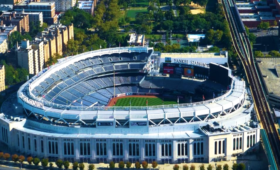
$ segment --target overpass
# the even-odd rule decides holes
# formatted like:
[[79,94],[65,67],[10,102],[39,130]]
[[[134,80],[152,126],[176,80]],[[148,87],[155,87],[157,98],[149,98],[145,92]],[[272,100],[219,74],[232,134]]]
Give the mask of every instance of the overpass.
[[277,130],[279,126],[275,122],[264,92],[258,73],[257,73],[252,51],[252,48],[247,34],[244,26],[239,15],[239,13],[236,6],[232,0],[222,0],[224,10],[226,19],[229,24],[232,39],[234,47],[242,63],[249,85],[251,92],[255,105],[254,105],[258,120],[260,121],[261,126],[265,131],[262,136],[264,143],[268,147],[266,151],[268,155],[272,154],[270,162],[272,164],[270,170],[280,170],[280,140],[279,135]]

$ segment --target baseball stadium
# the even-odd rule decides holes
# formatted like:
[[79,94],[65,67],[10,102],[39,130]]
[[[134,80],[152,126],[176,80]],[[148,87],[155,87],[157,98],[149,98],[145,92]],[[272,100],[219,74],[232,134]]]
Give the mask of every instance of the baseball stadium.
[[118,47],[91,51],[61,59],[55,64],[45,69],[22,85],[16,94],[10,96],[2,105],[0,117],[0,139],[9,149],[25,154],[53,160],[60,159],[74,161],[101,162],[118,161],[156,161],[160,163],[202,162],[211,162],[219,160],[230,160],[233,156],[258,149],[260,137],[260,126],[255,120],[251,95],[242,79],[233,75],[232,71],[227,66],[227,52],[223,51],[219,53],[159,53],[148,47]]

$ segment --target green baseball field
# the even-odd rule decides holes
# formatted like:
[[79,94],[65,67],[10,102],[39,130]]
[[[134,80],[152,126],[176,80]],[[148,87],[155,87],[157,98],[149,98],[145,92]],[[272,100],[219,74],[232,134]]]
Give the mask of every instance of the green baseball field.
[[116,102],[115,106],[130,106],[130,102],[131,104],[131,106],[144,106],[148,105],[149,106],[160,105],[177,104],[177,101],[173,100],[164,100],[163,102],[163,99],[156,97],[148,97],[150,98],[142,97],[129,97],[125,98],[119,98]]

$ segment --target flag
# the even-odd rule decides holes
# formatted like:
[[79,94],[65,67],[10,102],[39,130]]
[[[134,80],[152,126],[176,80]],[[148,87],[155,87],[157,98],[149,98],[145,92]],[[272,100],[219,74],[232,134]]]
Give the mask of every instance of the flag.
[[204,94],[202,97],[204,101],[205,99]]
[[148,100],[146,100],[146,105],[148,105]]

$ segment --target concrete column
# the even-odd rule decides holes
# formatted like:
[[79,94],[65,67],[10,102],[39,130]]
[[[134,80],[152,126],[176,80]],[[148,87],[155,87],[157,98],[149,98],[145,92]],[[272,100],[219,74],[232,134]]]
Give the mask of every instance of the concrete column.
[[96,161],[96,139],[92,139],[90,140],[91,150],[91,161],[94,162]]
[[64,145],[63,140],[62,138],[58,138],[58,142],[57,140],[58,144],[58,158],[61,159],[63,158],[64,149]]
[[156,147],[156,158],[157,162],[161,162],[161,149],[160,140],[157,140]]
[[193,144],[194,140],[193,139],[189,139],[188,144],[188,153],[189,161],[192,162],[193,162],[193,152],[194,154],[193,149]]
[[113,157],[112,152],[112,139],[107,139],[107,148],[106,146],[107,152],[107,160],[108,162],[112,160],[112,155]]
[[78,151],[80,150],[79,145],[79,140],[81,139],[74,139],[74,155],[75,153],[74,159],[77,161],[79,161],[80,152]]
[[129,157],[129,153],[128,148],[129,150],[128,144],[129,146],[128,140],[122,140],[125,142],[123,142],[124,156],[124,161],[128,161]]
[[49,154],[48,155],[49,151],[48,153],[49,148],[48,145],[48,141],[47,137],[44,136],[43,139],[44,151],[43,155],[45,155],[43,156],[47,158]]
[[145,158],[145,147],[144,140],[140,140],[139,143],[140,155],[140,159],[142,162]]
[[177,146],[177,142],[178,141],[174,140],[172,142],[172,149],[173,147],[172,152],[172,161],[173,163],[177,162],[177,149],[178,151]]

